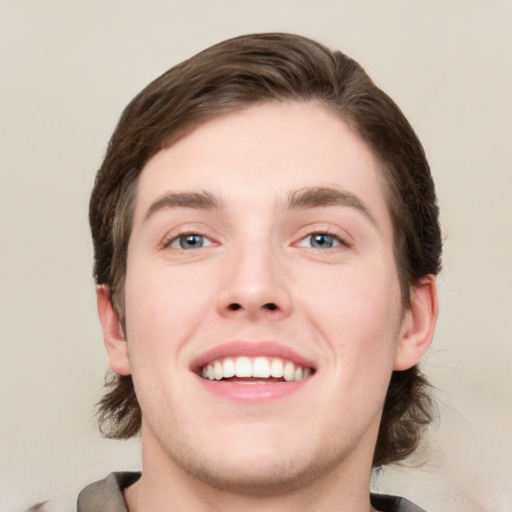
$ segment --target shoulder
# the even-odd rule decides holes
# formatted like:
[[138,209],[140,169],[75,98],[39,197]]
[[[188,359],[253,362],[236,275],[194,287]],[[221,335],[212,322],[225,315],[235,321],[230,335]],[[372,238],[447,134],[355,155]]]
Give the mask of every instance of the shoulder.
[[89,485],[80,492],[77,502],[77,512],[128,512],[123,495],[123,490],[137,481],[140,477],[140,473],[132,472],[115,472],[110,474],[104,479]]
[[371,505],[381,512],[426,512],[426,511],[404,498],[400,497],[381,494],[371,494]]

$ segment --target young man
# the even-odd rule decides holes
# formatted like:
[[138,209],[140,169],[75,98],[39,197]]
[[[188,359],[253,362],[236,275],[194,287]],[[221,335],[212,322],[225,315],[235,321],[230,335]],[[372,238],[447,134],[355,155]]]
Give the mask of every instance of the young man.
[[282,33],[239,37],[216,45],[168,71],[139,94],[125,110],[113,136],[92,193],[90,215],[95,252],[98,310],[113,376],[100,406],[100,427],[108,437],[127,438],[142,433],[143,473],[115,473],[81,492],[77,511],[302,511],[421,511],[403,498],[369,495],[371,469],[403,459],[413,451],[432,415],[428,386],[416,367],[431,343],[438,309],[435,279],[440,267],[441,243],[435,192],[428,165],[416,135],[393,101],[375,86],[357,63],[308,39]]

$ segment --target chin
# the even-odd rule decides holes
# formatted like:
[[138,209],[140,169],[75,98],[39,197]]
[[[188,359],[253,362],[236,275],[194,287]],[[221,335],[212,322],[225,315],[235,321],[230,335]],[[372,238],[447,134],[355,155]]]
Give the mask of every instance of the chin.
[[328,468],[323,464],[308,463],[295,457],[287,460],[273,461],[225,461],[221,464],[209,464],[204,460],[197,464],[189,464],[187,471],[192,475],[214,489],[235,494],[240,494],[256,496],[268,496],[281,494],[301,488],[313,481]]
[[344,457],[343,450],[322,450],[319,446],[304,448],[304,444],[290,443],[283,451],[283,442],[278,449],[275,442],[266,443],[264,442],[250,444],[216,442],[214,450],[203,445],[200,450],[197,444],[189,444],[186,450],[183,444],[177,450],[175,445],[172,452],[166,454],[179,468],[193,478],[201,481],[214,490],[250,496],[269,496],[283,494],[305,487],[319,477],[336,469]]

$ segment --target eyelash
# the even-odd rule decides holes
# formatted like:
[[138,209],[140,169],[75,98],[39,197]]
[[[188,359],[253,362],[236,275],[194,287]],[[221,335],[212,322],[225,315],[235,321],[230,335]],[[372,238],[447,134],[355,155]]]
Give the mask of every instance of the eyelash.
[[[328,230],[322,230],[309,233],[298,241],[295,245],[302,247],[308,247],[313,249],[322,250],[334,249],[337,247],[343,247],[347,248],[351,246],[346,240],[342,238],[338,235]],[[303,242],[309,239],[312,243],[312,237],[316,237],[315,236],[319,237],[320,236],[332,238],[334,244],[329,247],[315,247],[312,245],[302,245],[301,241]]]
[[[183,233],[179,233],[178,235],[173,235],[165,240],[162,245],[164,248],[168,248],[187,251],[188,250],[192,250],[211,246],[216,244],[210,238],[203,234],[196,232],[187,232]],[[188,237],[200,237],[203,241],[203,243],[197,247],[190,247],[186,248],[182,246],[182,242],[186,240]],[[181,246],[179,247],[174,247],[175,242]],[[203,244],[206,239],[209,242],[205,245]]]
[[[318,250],[325,250],[334,249],[337,247],[344,247],[349,248],[350,244],[338,235],[328,230],[320,230],[318,231],[310,232],[293,245],[300,247],[307,247]],[[165,240],[162,244],[163,248],[168,248],[185,251],[192,250],[196,250],[205,247],[216,245],[208,236],[194,231],[184,233],[174,234]],[[312,245],[312,237],[327,237],[332,239],[333,245],[326,247],[316,247]],[[183,247],[183,243],[186,241],[187,237],[197,237],[202,239],[201,245],[194,247]],[[309,238],[311,245],[302,244]],[[179,243],[179,247],[173,245]],[[208,241],[205,246],[204,241]]]

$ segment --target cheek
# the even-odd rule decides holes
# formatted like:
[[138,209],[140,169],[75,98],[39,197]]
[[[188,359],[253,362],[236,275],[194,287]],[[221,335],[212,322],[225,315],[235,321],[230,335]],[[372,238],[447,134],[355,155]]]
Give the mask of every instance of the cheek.
[[386,316],[390,322],[401,311],[400,288],[397,274],[393,265],[375,264],[377,265],[357,265],[334,268],[327,267],[321,272],[304,273],[296,279],[301,282],[298,288],[298,293],[312,305],[318,305],[323,317],[331,321],[354,315],[360,318],[365,317],[372,318],[376,316],[381,319]]
[[[150,267],[138,272],[134,269],[131,275],[137,275],[137,279],[127,279],[125,292],[126,302],[126,332],[133,356],[136,352],[141,357],[159,360],[163,351],[177,351],[183,340],[189,338],[198,327],[206,312],[208,305],[212,303],[211,294],[205,286],[201,286],[203,280],[197,272],[188,273],[175,269]],[[146,350],[147,346],[152,346],[152,350]]]
[[301,308],[308,312],[309,320],[315,324],[316,330],[330,346],[331,356],[344,366],[357,363],[358,359],[374,359],[386,357],[392,362],[402,317],[399,285],[397,276],[393,266],[385,265],[365,265],[359,267],[355,266],[328,270],[324,275],[318,273],[314,276],[302,278]]
[[163,403],[175,404],[176,397],[181,397],[185,391],[181,388],[182,384],[183,360],[183,346],[193,337],[202,313],[200,297],[189,291],[195,289],[194,283],[174,276],[167,271],[157,271],[134,274],[138,278],[126,281],[126,334],[134,384],[140,405],[146,418],[159,417]]

